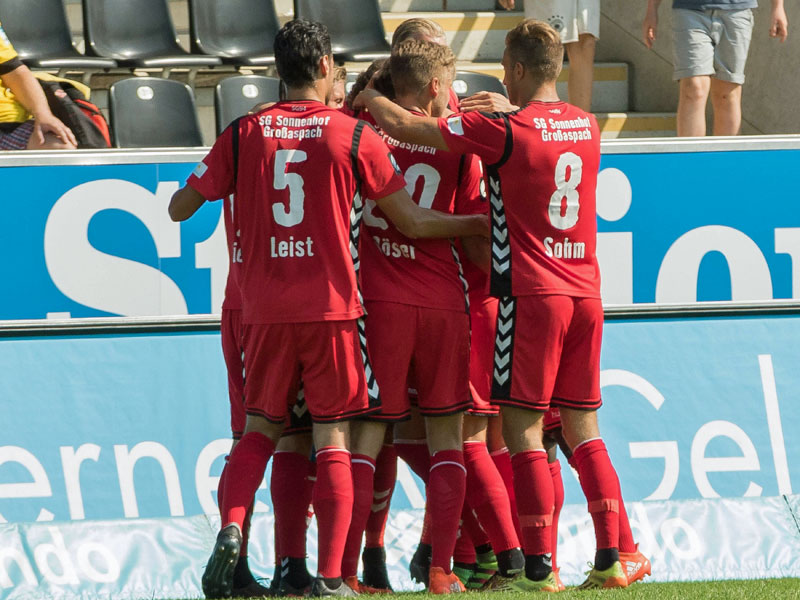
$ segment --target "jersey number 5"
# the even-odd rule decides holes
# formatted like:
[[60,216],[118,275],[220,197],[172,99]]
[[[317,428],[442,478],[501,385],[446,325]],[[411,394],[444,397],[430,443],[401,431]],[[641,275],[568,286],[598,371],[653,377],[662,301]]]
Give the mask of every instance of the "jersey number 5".
[[572,229],[577,223],[579,218],[579,194],[576,187],[581,183],[582,173],[582,159],[577,155],[571,152],[566,152],[560,156],[556,165],[554,177],[556,189],[551,196],[549,206],[549,218],[552,226],[560,230]]
[[290,173],[286,171],[288,164],[304,162],[308,157],[305,151],[293,149],[276,150],[274,168],[274,188],[278,190],[289,189],[289,200],[288,209],[284,202],[277,202],[273,204],[272,211],[276,223],[285,227],[291,227],[300,224],[304,217],[304,204],[305,194],[303,186],[304,182],[302,176],[297,173]]

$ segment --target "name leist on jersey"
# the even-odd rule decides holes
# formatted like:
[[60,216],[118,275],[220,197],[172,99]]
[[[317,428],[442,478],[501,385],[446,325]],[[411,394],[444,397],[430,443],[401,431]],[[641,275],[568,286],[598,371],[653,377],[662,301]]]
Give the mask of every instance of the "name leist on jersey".
[[259,124],[262,128],[264,138],[281,139],[294,139],[298,140],[318,138],[322,137],[323,133],[323,128],[329,124],[330,120],[330,116],[293,117],[281,115],[275,115],[273,120],[273,115],[263,115],[259,117]]
[[536,117],[533,120],[534,127],[540,131],[542,141],[547,142],[576,142],[592,139],[591,122],[588,117],[580,117],[572,119],[564,119]]

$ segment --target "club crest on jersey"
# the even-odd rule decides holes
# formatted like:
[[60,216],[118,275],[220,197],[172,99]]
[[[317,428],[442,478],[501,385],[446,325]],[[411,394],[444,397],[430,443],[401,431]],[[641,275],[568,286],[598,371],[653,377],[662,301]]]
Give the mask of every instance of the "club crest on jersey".
[[447,119],[447,123],[448,129],[452,134],[462,136],[464,135],[463,125],[461,116],[454,116]]
[[402,172],[394,156],[390,152],[388,155],[389,160],[394,170],[397,175],[402,175]]
[[199,179],[205,174],[209,167],[203,162],[199,162],[193,171],[193,175]]

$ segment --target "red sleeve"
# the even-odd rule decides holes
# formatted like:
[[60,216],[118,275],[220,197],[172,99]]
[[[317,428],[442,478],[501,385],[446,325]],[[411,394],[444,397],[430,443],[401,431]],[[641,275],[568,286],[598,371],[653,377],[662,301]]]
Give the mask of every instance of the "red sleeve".
[[464,155],[464,161],[462,173],[456,193],[454,214],[468,215],[473,214],[488,214],[488,204],[486,198],[482,164],[479,158],[475,154]]
[[506,141],[506,121],[496,113],[492,114],[479,112],[460,113],[439,119],[439,128],[450,151],[462,154],[472,153],[478,155],[487,166],[499,162],[504,152]]
[[208,200],[213,201],[226,197],[235,191],[233,172],[232,137],[231,128],[227,127],[216,141],[207,155],[197,166],[187,180],[187,184]]
[[379,200],[404,188],[406,184],[403,175],[389,149],[380,136],[372,127],[364,126],[358,148],[358,166],[362,181],[364,196],[374,200]]
[[459,111],[460,102],[458,97],[455,91],[451,87],[449,91],[449,95],[448,106],[449,109],[455,112]]

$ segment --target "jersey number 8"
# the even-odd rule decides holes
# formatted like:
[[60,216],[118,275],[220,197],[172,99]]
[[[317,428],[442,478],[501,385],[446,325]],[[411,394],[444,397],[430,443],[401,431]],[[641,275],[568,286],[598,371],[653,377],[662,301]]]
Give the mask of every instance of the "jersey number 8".
[[[549,206],[549,218],[552,226],[560,230],[572,229],[577,223],[579,218],[579,194],[576,187],[581,183],[582,173],[582,159],[577,155],[571,152],[566,152],[560,156],[556,165],[554,177],[556,189],[551,196]],[[569,170],[569,178],[566,177]]]

